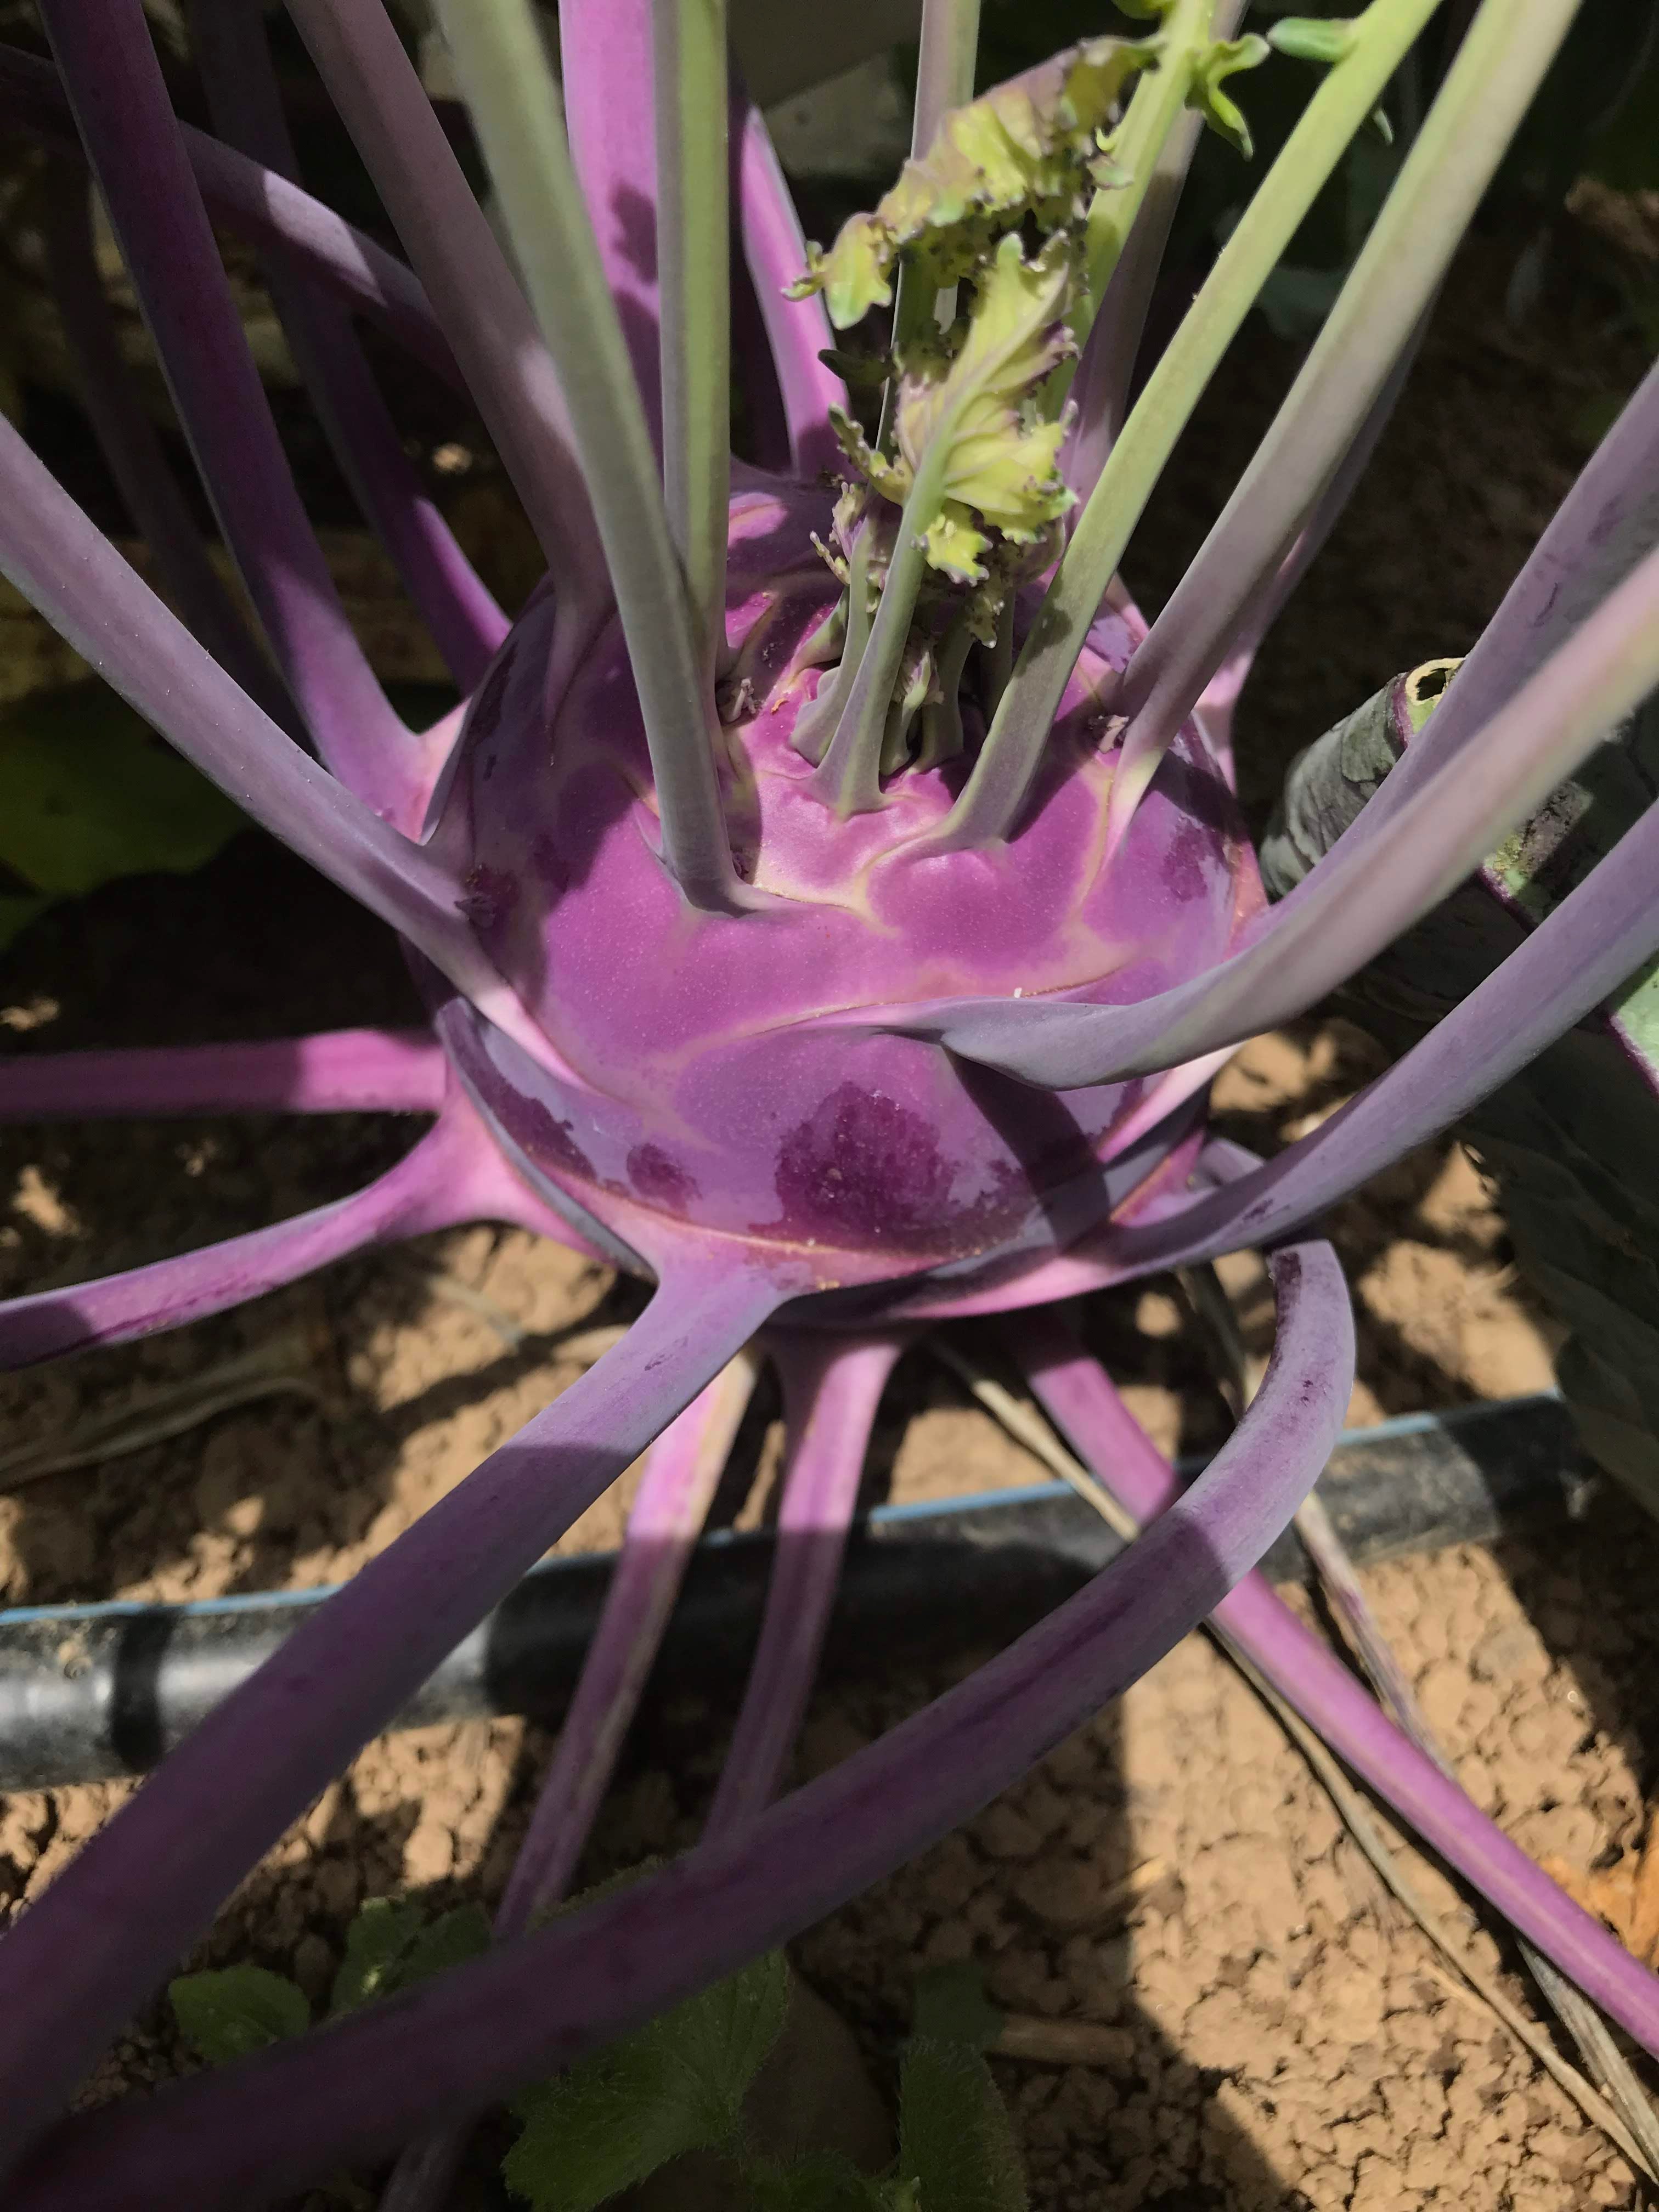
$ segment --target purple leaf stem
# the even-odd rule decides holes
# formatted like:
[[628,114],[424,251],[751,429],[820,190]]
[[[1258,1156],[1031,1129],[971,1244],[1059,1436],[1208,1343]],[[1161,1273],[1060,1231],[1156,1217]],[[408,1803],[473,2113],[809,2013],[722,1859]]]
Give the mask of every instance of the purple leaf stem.
[[441,1048],[427,1030],[354,1030],[252,1042],[0,1056],[0,1122],[54,1119],[87,1120],[240,1112],[337,1113],[377,1112],[436,1113],[444,1100],[447,1061]]
[[1374,838],[1416,794],[1472,743],[1580,625],[1659,544],[1659,363],[1655,363],[1577,479],[1496,612],[1456,672],[1429,720],[1374,799],[1320,864],[1322,867]]
[[[460,550],[407,453],[342,305],[319,289],[295,257],[277,248],[264,255],[271,297],[337,460],[368,523],[380,538],[460,691],[475,689],[507,631],[506,618]],[[224,137],[274,172],[297,179],[297,166],[267,47],[262,0],[196,0],[191,12],[194,50],[216,125]]]
[[[782,1294],[778,1281],[721,1257],[666,1281],[624,1340],[368,1565],[184,1741],[0,1941],[0,2080],[5,2083],[3,2154],[9,2164],[58,2113],[103,2046],[207,1926],[233,1887],[496,1602],[768,1318]],[[406,2076],[417,2095],[402,2117],[405,2133],[456,2108]],[[146,2202],[143,2185],[132,2183],[125,2203]]]
[[245,1303],[359,1249],[453,1224],[453,1177],[466,1137],[441,1121],[398,1165],[355,1194],[259,1230],[114,1274],[0,1302],[0,1369],[20,1368],[90,1346],[104,1346],[153,1334]]
[[[1270,1255],[1279,1322],[1273,1357],[1255,1401],[1207,1471],[1125,1555],[989,1664],[885,1736],[721,1838],[446,1976],[321,2031],[134,2101],[75,2115],[41,2144],[11,2187],[11,2212],[127,2212],[135,2203],[187,2203],[196,2212],[276,2202],[318,2176],[374,2156],[436,2118],[469,2115],[619,2035],[820,1918],[969,1817],[1164,1655],[1260,1557],[1314,1482],[1340,1429],[1352,1379],[1352,1328],[1341,1271],[1328,1246],[1312,1243]],[[140,1845],[125,1811],[94,1841],[0,1946],[0,1959],[49,1913],[94,1853],[125,1865],[107,1927],[155,1908],[161,1855]],[[43,1991],[57,1998],[58,1972],[88,1977],[101,1948],[79,1940],[32,1955],[0,2012],[18,2051],[20,2078],[39,2069]],[[63,1991],[62,2015],[73,2021],[89,2007],[80,1980]],[[395,1619],[405,1627],[422,1620],[421,1594],[400,1599]],[[173,1757],[176,1762],[218,1724],[218,1715]],[[99,2027],[114,2014],[98,1990]]]
[[[1065,1089],[1162,1068],[1235,1042],[1299,1013],[1352,974],[1451,890],[1509,830],[1528,816],[1659,680],[1659,550],[1627,577],[1494,716],[1478,745],[1455,754],[1369,844],[1357,848],[1346,837],[1285,900],[1246,926],[1243,949],[1189,982],[1121,1007],[1060,1000],[958,1000],[888,1013],[882,1026],[939,1041],[955,1052],[1045,1088]],[[1598,998],[1639,963],[1632,959],[1595,994]],[[871,1023],[865,1013],[838,1018],[848,1027]]]
[[775,1554],[758,1643],[740,1711],[708,1819],[707,1833],[711,1839],[751,1821],[775,1796],[810,1694],[833,1605],[878,1401],[908,1334],[847,1340],[778,1330],[769,1346],[782,1381],[789,1443]]
[[558,0],[560,69],[570,152],[634,370],[648,431],[660,463],[663,442],[657,222],[657,166],[652,0]]
[[[1451,1125],[1605,1000],[1659,951],[1659,803],[1649,808],[1613,850],[1507,958],[1404,1057],[1310,1133],[1262,1166],[1253,1164],[1224,1188],[1155,1224],[1116,1231],[1107,1248],[1119,1265],[1136,1270],[1192,1263],[1293,1232],[1382,1170]],[[1207,1149],[1223,1161],[1231,1148]]]
[[[1122,739],[1125,762],[1134,750],[1160,756],[1190,713],[1234,784],[1231,734],[1234,709],[1261,642],[1345,511],[1389,423],[1427,330],[1425,315],[1392,368],[1369,413],[1290,545],[1267,576],[1238,600],[1230,633],[1192,620],[1189,634],[1165,621],[1188,583],[1185,576],[1131,660],[1115,706],[1132,719]],[[1225,635],[1225,658],[1216,663],[1218,643]]]
[[[263,167],[191,125],[183,125],[181,137],[198,185],[212,216],[259,246],[280,247],[300,259],[351,309],[369,315],[444,380],[465,393],[465,382],[441,332],[422,289],[407,267],[290,180]],[[85,156],[61,82],[50,63],[0,43],[0,110],[9,123],[84,165]]]
[[647,1459],[603,1614],[497,1918],[497,1936],[516,1936],[564,1895],[610,1778],[759,1373],[757,1355],[742,1352],[659,1439]]
[[829,424],[829,408],[849,404],[843,383],[818,356],[836,343],[820,294],[793,301],[785,292],[805,266],[805,245],[797,213],[763,115],[734,76],[731,131],[737,161],[737,212],[742,249],[763,317],[787,424],[793,474],[805,480],[841,465],[841,451]]
[[[1471,1881],[1516,1929],[1650,2052],[1659,2053],[1659,1981],[1561,1891],[1472,1803],[1460,1787],[1394,1725],[1341,1661],[1291,1613],[1260,1574],[1250,1574],[1213,1609],[1216,1624],[1336,1753],[1449,1864]],[[1036,1394],[1082,1457],[1138,1519],[1153,1525],[1179,1493],[1174,1474],[1128,1412],[1102,1369],[1059,1317],[1045,1313],[1021,1316],[1011,1328],[1012,1346]]]
[[402,240],[556,580],[562,601],[582,628],[596,624],[609,600],[605,564],[558,380],[527,301],[476,198],[380,0],[289,0],[289,9]]
[[416,945],[483,1011],[534,1053],[538,1036],[514,993],[490,963],[457,907],[459,886],[438,863],[368,811],[271,722],[161,602],[52,477],[13,426],[0,418],[0,569],[84,659],[188,758],[257,820]]
[[44,231],[52,288],[76,368],[81,396],[106,461],[138,532],[147,542],[158,579],[193,635],[273,720],[291,730],[298,726],[292,704],[221,580],[128,371],[94,250],[88,179],[82,164],[58,161],[47,198]]
[[[514,1937],[559,1902],[571,1880],[611,1780],[760,1370],[758,1352],[751,1346],[740,1352],[657,1440],[647,1458],[602,1613],[494,1924],[495,1941]],[[410,2146],[398,2161],[380,2201],[380,2212],[439,2212],[466,2147],[466,2131],[459,2130],[427,2137]]]
[[207,492],[279,667],[325,763],[374,812],[401,828],[412,828],[411,738],[387,703],[349,623],[286,461],[200,196],[196,189],[140,0],[113,0],[91,9],[75,0],[43,0],[42,15],[89,156]]

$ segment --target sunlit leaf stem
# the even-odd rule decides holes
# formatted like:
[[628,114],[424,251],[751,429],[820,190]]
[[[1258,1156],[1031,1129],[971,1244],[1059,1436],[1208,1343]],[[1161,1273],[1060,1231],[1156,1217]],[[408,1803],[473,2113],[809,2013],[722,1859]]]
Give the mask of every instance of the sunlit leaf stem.
[[723,643],[729,472],[731,368],[726,0],[653,0],[658,189],[657,228],[665,489],[670,530],[684,570],[696,652],[704,684],[710,691]]
[[931,848],[941,851],[1005,836],[1018,815],[1086,634],[1148,498],[1199,398],[1257,295],[1356,131],[1360,128],[1439,0],[1374,0],[1355,23],[1352,49],[1321,84],[1224,248],[1134,408],[1101,475],[1030,630],[967,787]]
[[712,692],[701,673],[684,577],[674,547],[647,429],[614,301],[574,173],[549,61],[527,0],[441,0],[439,11],[537,318],[559,373],[639,691],[663,833],[664,857],[688,898],[699,906],[730,910],[740,896],[723,823],[711,738]]

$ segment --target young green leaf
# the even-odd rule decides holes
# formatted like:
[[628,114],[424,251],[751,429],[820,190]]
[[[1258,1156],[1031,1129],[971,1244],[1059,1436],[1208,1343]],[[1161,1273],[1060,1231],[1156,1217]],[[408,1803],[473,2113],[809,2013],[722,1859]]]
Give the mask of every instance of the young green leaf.
[[1250,159],[1254,147],[1248,122],[1236,102],[1220,88],[1226,77],[1256,67],[1267,58],[1271,48],[1264,39],[1251,33],[1239,39],[1214,44],[1196,70],[1188,104],[1200,113],[1209,128],[1228,141],[1244,159]]
[[757,2212],[903,2212],[895,2203],[890,2183],[869,2179],[848,2159],[833,2152],[809,2153],[785,2163],[751,2157],[743,2160],[743,2180]]
[[921,257],[935,285],[947,285],[971,274],[1002,235],[1029,216],[1046,232],[1080,221],[1100,178],[1096,173],[1124,90],[1137,72],[1158,60],[1157,40],[1137,42],[1091,39],[947,116],[930,149],[906,164],[898,182],[872,211],[851,216],[828,252],[811,248],[807,270],[791,291],[798,298],[822,289],[834,325],[845,329],[892,297],[892,276],[902,252]]
[[417,1900],[376,1898],[367,1900],[348,1930],[346,1951],[331,1993],[329,2012],[335,2016],[397,1992],[483,1953],[490,1942],[489,1920],[483,1907],[474,1903],[461,1906],[428,1923],[425,1910]]
[[742,2100],[781,2029],[788,2000],[788,1969],[781,1954],[762,1959],[529,2094],[517,2106],[526,2127],[501,2168],[508,2186],[539,2212],[587,2212],[686,2151],[724,2148],[740,2136]]
[[143,872],[187,872],[206,863],[247,823],[245,816],[212,785],[169,749],[118,696],[100,683],[85,683],[27,697],[0,714],[0,860],[37,891],[60,897],[82,896],[117,878]]
[[970,1959],[932,1968],[918,1978],[914,1994],[913,2033],[915,2037],[981,2053],[993,2047],[1003,2026],[1004,2014],[986,1995],[981,1970]]
[[302,2033],[311,2025],[310,2006],[302,1990],[288,1978],[249,1963],[224,1969],[177,1977],[169,1984],[169,1999],[179,2029],[201,2057],[215,2063],[236,2059]]
[[907,2047],[901,2075],[899,2179],[912,2184],[918,2212],[1028,2212],[1029,2199],[1009,2118],[982,2056],[960,2045],[915,2036]]
[[1005,237],[978,283],[965,335],[954,353],[929,345],[903,366],[896,413],[896,451],[891,462],[872,451],[849,417],[838,416],[836,426],[849,459],[883,497],[902,505],[924,470],[938,503],[915,520],[930,567],[957,582],[984,581],[994,541],[984,524],[1013,544],[1032,544],[1074,501],[1057,467],[1066,424],[1036,419],[1032,401],[1044,380],[1073,348],[1063,315],[1075,269],[1066,243],[1053,240],[1030,264],[1024,259],[1018,234]]

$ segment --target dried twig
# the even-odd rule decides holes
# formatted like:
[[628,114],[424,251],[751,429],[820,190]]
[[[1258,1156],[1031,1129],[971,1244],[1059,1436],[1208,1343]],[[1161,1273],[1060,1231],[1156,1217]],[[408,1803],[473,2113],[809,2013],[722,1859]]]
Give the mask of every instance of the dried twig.
[[182,1382],[135,1393],[120,1407],[86,1415],[56,1434],[0,1455],[0,1492],[11,1492],[54,1474],[104,1463],[188,1432],[222,1412],[272,1395],[292,1395],[326,1406],[336,1394],[317,1374],[318,1332],[301,1325],[213,1365]]

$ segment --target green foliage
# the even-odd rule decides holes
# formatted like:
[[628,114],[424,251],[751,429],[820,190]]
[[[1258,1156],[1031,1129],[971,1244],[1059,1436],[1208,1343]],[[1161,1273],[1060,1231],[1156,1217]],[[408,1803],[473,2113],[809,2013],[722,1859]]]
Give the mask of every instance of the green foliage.
[[902,507],[927,457],[939,505],[914,520],[931,567],[958,583],[983,583],[994,542],[975,516],[1013,544],[1032,544],[1073,501],[1057,466],[1064,425],[1035,418],[1035,398],[1051,371],[1072,349],[1063,316],[1073,266],[1064,240],[1053,240],[1031,263],[1024,260],[1018,234],[1008,235],[980,278],[965,331],[953,351],[938,344],[921,346],[902,368],[896,412],[896,450],[890,459],[872,449],[852,419],[836,411],[835,425],[851,463],[881,496]]
[[933,285],[944,287],[973,273],[1003,236],[1029,219],[1045,234],[1080,222],[1096,184],[1111,180],[1100,164],[1122,92],[1136,73],[1157,60],[1157,42],[1090,39],[1029,72],[1018,85],[1004,86],[947,116],[932,148],[905,164],[898,181],[872,212],[850,217],[828,252],[813,249],[794,297],[822,289],[835,326],[845,329],[892,297],[892,277],[902,252],[920,258]]
[[379,1997],[387,1996],[483,1953],[491,1940],[489,1919],[481,1905],[470,1904],[429,1921],[418,1900],[367,1899],[349,1930],[345,1954],[331,1988],[329,2011],[337,2017]]
[[288,1978],[250,1963],[177,1978],[169,1984],[169,1998],[180,2031],[200,2056],[216,2064],[239,2058],[303,2032],[310,2024],[310,2007],[302,1991]]
[[541,2212],[586,2212],[688,2150],[727,2148],[740,2136],[743,2099],[781,2029],[788,2001],[788,1970],[780,1954],[763,1958],[567,2070],[520,2101],[525,2131],[503,2162],[507,2186]]
[[82,896],[118,878],[152,872],[185,873],[204,865],[248,824],[236,807],[154,733],[138,715],[102,683],[87,682],[32,696],[0,713],[0,860],[19,888],[0,894],[0,945],[59,899]]

